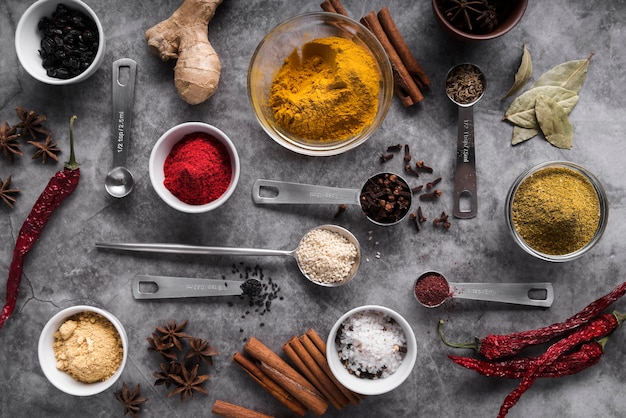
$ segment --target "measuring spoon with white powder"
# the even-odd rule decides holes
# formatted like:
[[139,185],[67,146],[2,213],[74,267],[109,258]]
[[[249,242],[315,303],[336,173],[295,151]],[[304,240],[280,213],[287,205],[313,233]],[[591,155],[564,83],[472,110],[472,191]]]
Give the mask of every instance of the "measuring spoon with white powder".
[[[336,287],[348,283],[356,274],[360,265],[361,255],[360,244],[354,235],[348,230],[336,225],[322,225],[308,231],[300,241],[297,248],[293,250],[284,250],[245,248],[198,246],[179,244],[153,243],[128,243],[96,242],[96,248],[141,252],[181,254],[254,256],[291,256],[295,258],[299,269],[306,278],[317,285],[328,287]],[[329,272],[339,272],[338,276]]]

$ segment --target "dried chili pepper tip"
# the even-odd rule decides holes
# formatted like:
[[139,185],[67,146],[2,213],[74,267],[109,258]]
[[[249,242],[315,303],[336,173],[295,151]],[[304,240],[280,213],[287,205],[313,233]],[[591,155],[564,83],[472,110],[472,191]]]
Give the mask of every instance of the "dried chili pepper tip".
[[78,118],[75,114],[70,117],[69,127],[70,149],[70,156],[69,161],[65,162],[64,167],[70,170],[74,170],[78,169],[80,164],[76,161],[74,147],[74,134],[73,129],[75,120]]

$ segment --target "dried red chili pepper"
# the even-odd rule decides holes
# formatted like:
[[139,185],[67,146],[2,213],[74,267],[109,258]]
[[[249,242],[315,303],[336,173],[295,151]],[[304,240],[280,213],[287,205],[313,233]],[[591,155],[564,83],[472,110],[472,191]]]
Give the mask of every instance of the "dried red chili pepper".
[[609,293],[593,302],[577,313],[564,321],[541,328],[508,334],[492,334],[472,342],[460,343],[451,343],[444,340],[445,344],[451,347],[472,349],[490,360],[511,356],[519,353],[523,349],[529,346],[546,343],[588,322],[603,311],[614,302],[626,294],[626,281],[616,287]]
[[506,416],[509,410],[518,402],[521,397],[532,385],[536,379],[540,377],[544,370],[566,352],[582,343],[606,336],[615,330],[626,318],[626,314],[620,314],[616,312],[610,314],[603,314],[596,317],[571,334],[563,338],[550,346],[544,354],[539,357],[525,374],[516,389],[509,393],[503,402],[499,411],[498,418],[502,418]]
[[30,213],[24,222],[19,232],[13,252],[13,258],[10,266],[6,289],[6,302],[0,314],[0,330],[12,313],[16,304],[25,256],[38,240],[46,224],[55,210],[78,186],[80,174],[79,165],[76,161],[74,151],[73,126],[76,116],[71,116],[70,121],[69,133],[70,137],[70,160],[66,162],[63,170],[58,172],[51,178],[46,187],[35,203]]
[[[539,376],[544,377],[555,378],[575,374],[596,364],[599,362],[604,352],[604,348],[609,337],[604,337],[596,341],[586,343],[580,346],[578,350],[561,356],[553,363],[547,366]],[[481,360],[471,357],[467,357],[448,355],[451,360],[457,364],[468,369],[473,370],[482,375],[490,377],[513,378],[522,378],[530,369],[538,359],[538,357],[509,359],[493,362]]]

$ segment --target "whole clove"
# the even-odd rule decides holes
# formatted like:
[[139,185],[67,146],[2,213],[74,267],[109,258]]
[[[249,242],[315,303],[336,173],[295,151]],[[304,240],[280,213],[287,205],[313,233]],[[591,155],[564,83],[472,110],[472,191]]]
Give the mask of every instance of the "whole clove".
[[426,184],[426,188],[430,190],[431,189],[435,186],[440,182],[441,182],[442,178],[440,177],[439,177]]
[[383,224],[392,224],[397,222],[403,218],[410,210],[412,195],[411,190],[404,180],[395,174],[389,173],[381,173],[370,178],[363,187],[360,193],[360,202],[362,210],[369,219],[375,222]]
[[435,189],[434,191],[427,193],[422,194],[418,197],[423,201],[434,200],[438,198],[442,195],[442,191],[438,189]]
[[337,211],[334,216],[335,219],[339,217],[346,211],[347,207],[347,205],[345,204],[340,204],[338,207]]
[[423,161],[419,160],[416,163],[416,167],[418,171],[423,171],[429,173],[433,173],[433,169],[425,164]]
[[395,144],[397,145],[392,145],[387,147],[386,151],[389,152],[396,152],[401,150],[402,148],[402,144]]
[[380,157],[379,159],[381,163],[384,163],[392,159],[395,156],[392,154],[387,154],[381,153]]
[[407,164],[408,163],[411,161],[412,157],[410,151],[409,145],[405,143],[404,148],[404,160]]

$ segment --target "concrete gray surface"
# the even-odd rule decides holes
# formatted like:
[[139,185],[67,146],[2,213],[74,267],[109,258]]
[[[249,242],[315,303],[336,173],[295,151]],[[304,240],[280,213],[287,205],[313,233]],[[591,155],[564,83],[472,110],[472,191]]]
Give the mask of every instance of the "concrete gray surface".
[[[62,205],[27,258],[16,311],[0,332],[0,416],[96,417],[122,416],[122,407],[113,397],[123,382],[140,385],[148,400],[141,416],[209,416],[214,399],[222,399],[280,417],[289,413],[230,361],[233,353],[242,349],[245,337],[254,336],[282,355],[281,344],[313,327],[325,338],[334,321],[347,310],[365,304],[380,304],[400,312],[413,326],[419,349],[417,364],[406,383],[386,395],[370,397],[339,412],[329,408],[327,417],[418,416],[430,417],[495,416],[504,397],[517,385],[516,381],[483,377],[452,364],[446,354],[472,354],[447,348],[439,341],[435,329],[438,319],[446,319],[449,338],[456,340],[539,327],[563,320],[625,280],[626,226],[623,117],[626,106],[625,51],[626,1],[591,0],[530,1],[522,22],[507,35],[489,42],[467,44],[454,41],[439,28],[432,15],[430,1],[344,1],[353,18],[387,5],[411,48],[432,78],[433,85],[421,105],[405,110],[396,98],[384,123],[367,143],[343,155],[325,158],[303,157],[280,147],[265,134],[254,117],[246,95],[246,70],[254,49],[265,34],[283,20],[301,12],[320,10],[318,1],[224,1],[210,26],[209,37],[224,64],[217,94],[200,106],[189,106],[180,100],[173,87],[172,63],[164,63],[147,51],[143,31],[170,15],[180,1],[87,0],[104,24],[107,41],[106,61],[93,77],[78,85],[63,87],[46,86],[30,77],[18,63],[13,42],[17,22],[30,3],[18,0],[0,0],[0,120],[16,121],[14,107],[21,106],[43,112],[63,152],[60,161],[68,159],[67,119],[76,113],[76,152],[81,164],[81,182],[75,194]],[[466,60],[478,64],[486,74],[489,89],[475,109],[479,209],[476,219],[453,221],[449,232],[426,225],[418,234],[407,221],[388,229],[367,223],[355,205],[335,220],[336,206],[258,207],[251,200],[251,186],[257,177],[354,188],[381,169],[377,156],[389,144],[406,143],[443,178],[439,202],[421,204],[430,220],[443,210],[451,214],[457,113],[442,89],[448,68]],[[610,217],[604,237],[592,251],[577,260],[559,265],[537,260],[520,250],[509,237],[504,218],[504,200],[510,184],[525,168],[549,160],[567,160],[584,165],[601,179],[610,200]],[[237,146],[243,167],[238,188],[227,204],[212,213],[200,215],[181,214],[166,206],[151,188],[147,165],[152,145],[170,127],[186,121],[205,121],[225,131]],[[122,320],[130,341],[129,359],[121,379],[112,389],[87,399],[63,394],[46,380],[37,361],[37,343],[42,326],[61,308],[83,303],[105,308]],[[294,261],[288,258],[181,256],[119,253],[95,249],[95,241],[164,242],[206,245],[292,249],[307,230],[323,223],[336,223],[352,230],[362,244],[364,259],[356,280],[338,289],[318,288],[301,277]],[[572,150],[557,149],[539,137],[511,147],[512,126],[500,120],[509,102],[499,100],[513,80],[525,41],[534,61],[534,79],[557,64],[594,54],[578,104],[570,115],[576,133]],[[623,357],[626,335],[619,329],[609,342],[601,363],[575,376],[537,381],[510,413],[510,417],[623,417],[626,404],[621,388],[626,378]],[[258,266],[279,285],[281,297],[263,317],[251,311],[236,298],[150,302],[133,300],[129,282],[139,273],[210,278],[238,278],[232,269]],[[209,395],[197,394],[190,403],[168,398],[165,388],[152,386],[159,360],[147,350],[147,339],[156,326],[171,320],[190,320],[188,331],[209,340],[220,352],[210,373]],[[415,278],[426,269],[437,269],[454,281],[499,282],[551,281],[555,288],[555,302],[549,309],[460,300],[430,311],[416,304],[410,289]],[[139,62],[129,163],[138,184],[131,195],[119,200],[107,196],[103,182],[112,160],[110,144],[112,61],[126,56]],[[5,300],[4,284],[18,230],[50,177],[63,166],[30,160],[31,149],[24,145],[26,153],[12,164],[0,158],[0,179],[13,174],[13,185],[22,190],[14,210],[0,204],[0,299]],[[402,164],[397,158],[384,167],[399,172]],[[614,309],[626,310],[623,300]]]

